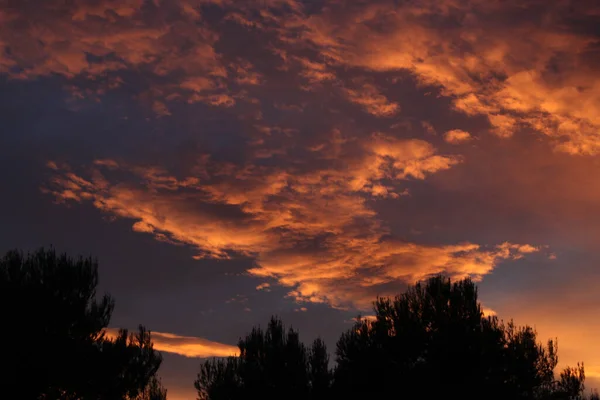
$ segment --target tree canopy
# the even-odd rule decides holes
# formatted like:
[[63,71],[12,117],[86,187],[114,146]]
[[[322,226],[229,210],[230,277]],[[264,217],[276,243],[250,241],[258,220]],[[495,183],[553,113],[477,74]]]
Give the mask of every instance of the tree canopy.
[[353,327],[341,335],[336,346],[336,366],[332,371],[325,344],[318,338],[308,352],[300,342],[297,331],[290,330],[286,333],[280,320],[273,317],[265,332],[255,327],[239,344],[241,355],[224,360],[212,359],[202,365],[195,385],[202,400],[212,400],[252,398],[275,399],[362,399],[369,398],[428,399],[569,400],[584,399],[584,365],[565,369],[556,377],[555,371],[558,360],[556,342],[551,340],[544,344],[538,342],[537,333],[530,326],[518,327],[512,321],[505,323],[492,316],[484,316],[478,298],[477,288],[471,280],[465,279],[453,283],[447,278],[437,276],[409,287],[406,292],[393,298],[378,298],[374,303],[374,318],[359,318]]
[[505,324],[493,316],[485,317],[481,310],[476,286],[469,278],[453,283],[448,279],[438,276],[412,286],[404,293],[394,298],[379,298],[374,305],[375,319],[361,320],[350,330],[341,336],[336,348],[337,366],[335,373],[335,389],[347,398],[358,398],[367,394],[385,395],[401,387],[403,394],[409,397],[479,399],[484,392],[487,399],[539,399],[558,395],[561,390],[568,395],[579,394],[583,388],[583,368],[580,376],[573,370],[564,371],[573,382],[565,388],[555,380],[554,371],[558,361],[556,343],[551,340],[544,345],[537,342],[537,334],[530,326],[518,327],[512,322]]
[[239,342],[240,355],[223,360],[219,359],[208,360],[202,364],[195,384],[200,400],[251,399],[257,398],[270,400],[281,399],[324,399],[330,386],[330,372],[328,368],[328,354],[324,343],[318,338],[309,349],[300,341],[298,332],[291,328],[286,330],[280,319],[273,317],[269,322],[265,331],[257,326]]
[[9,393],[19,393],[19,399],[133,399],[146,393],[157,393],[161,383],[155,381],[155,375],[161,363],[161,356],[153,348],[150,332],[141,325],[136,333],[120,330],[115,338],[107,338],[106,331],[114,306],[114,301],[109,295],[97,296],[96,291],[98,283],[98,263],[91,258],[72,259],[65,254],[58,255],[54,250],[41,249],[27,256],[18,251],[9,251],[0,261],[0,317],[4,323],[0,333],[0,340],[7,350],[3,352],[2,360],[7,367],[1,377],[3,389]]
[[135,400],[167,400],[167,391],[162,385],[161,381],[155,376],[153,376],[148,383],[142,392],[139,394]]

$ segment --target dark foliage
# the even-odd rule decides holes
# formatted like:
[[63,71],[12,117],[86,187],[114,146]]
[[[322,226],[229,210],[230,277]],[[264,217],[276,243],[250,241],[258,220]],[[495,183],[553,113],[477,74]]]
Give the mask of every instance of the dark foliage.
[[244,399],[250,398],[273,399],[450,399],[473,400],[477,399],[506,400],[584,400],[584,365],[566,369],[556,378],[554,372],[558,361],[556,342],[548,341],[545,345],[538,343],[536,332],[530,327],[518,327],[511,322],[505,324],[494,317],[484,317],[479,303],[476,286],[468,279],[453,283],[442,277],[436,277],[410,287],[407,292],[393,299],[381,298],[374,303],[375,319],[359,319],[355,326],[340,337],[336,350],[337,365],[333,373],[329,370],[329,358],[324,343],[317,338],[309,351],[299,342],[298,333],[292,330],[286,332],[280,320],[272,319],[265,333],[257,327],[239,343],[240,356],[222,360],[214,359],[203,364],[195,384],[201,400]]
[[544,345],[537,342],[536,332],[531,327],[517,327],[511,322],[504,324],[494,317],[484,317],[477,299],[477,287],[468,279],[453,283],[442,277],[435,277],[411,287],[407,292],[393,299],[378,299],[375,304],[375,321],[362,320],[351,330],[343,334],[337,345],[337,367],[335,373],[335,390],[337,396],[347,398],[361,398],[365,396],[384,396],[402,388],[402,396],[409,398],[428,398],[493,399],[574,399],[583,394],[583,367],[565,370],[557,382],[554,376],[554,370],[558,361],[555,342],[551,341]]
[[150,333],[141,326],[135,334],[122,329],[114,340],[106,338],[105,329],[109,323],[114,304],[113,300],[107,295],[98,298],[95,293],[98,282],[97,262],[89,258],[72,259],[63,254],[58,256],[54,250],[41,250],[26,256],[17,251],[8,252],[0,261],[0,315],[4,325],[0,332],[0,340],[7,350],[3,352],[2,359],[6,368],[0,378],[4,393],[19,393],[18,399],[130,399],[139,396],[152,381],[161,363],[161,356],[153,350]]
[[155,376],[153,376],[148,383],[143,392],[139,394],[136,400],[166,400],[167,396],[167,391],[162,385],[159,379]]
[[321,339],[317,338],[313,343],[308,356],[308,372],[311,385],[311,394],[310,398],[313,400],[321,400],[328,399],[331,394],[330,389],[333,377],[329,367],[329,357],[325,343]]
[[[202,364],[195,385],[201,400],[275,399],[304,400],[383,398],[410,399],[573,400],[598,399],[597,392],[588,397],[584,395],[584,364],[564,369],[557,377],[554,372],[558,361],[556,342],[540,344],[533,329],[482,315],[475,284],[467,279],[452,283],[448,278],[436,277],[413,286],[395,298],[379,298],[374,304],[374,318],[361,319],[337,341],[336,366],[332,372],[325,343],[317,338],[309,348],[301,342],[297,330],[285,328],[281,320],[273,316],[265,330],[255,326],[238,344],[240,354],[236,357],[209,360]],[[0,261],[0,314],[4,323],[0,336],[5,346],[2,359],[7,367],[0,378],[4,393],[18,393],[18,398],[37,400],[166,400],[166,391],[156,376],[162,358],[153,348],[150,332],[141,326],[135,334],[121,329],[115,338],[107,338],[106,331],[114,305],[110,296],[96,296],[98,280],[97,262],[89,258],[74,259],[43,249],[27,256],[17,251],[8,252]]]
[[243,339],[239,343],[240,355],[223,360],[213,359],[202,364],[195,385],[201,400],[241,399],[306,399],[310,398],[319,399],[326,398],[330,383],[331,375],[327,367],[328,357],[326,348],[322,340],[316,340],[309,350],[300,342],[298,332],[292,329],[286,330],[281,321],[274,317],[268,324],[266,331],[257,326]]

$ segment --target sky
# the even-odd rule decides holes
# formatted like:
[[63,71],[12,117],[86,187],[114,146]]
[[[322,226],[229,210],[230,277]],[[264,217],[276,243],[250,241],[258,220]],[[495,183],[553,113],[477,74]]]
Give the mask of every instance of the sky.
[[54,246],[58,251],[98,257],[101,289],[117,299],[111,329],[148,326],[165,358],[160,371],[171,400],[196,398],[193,383],[203,357],[233,355],[238,338],[276,313],[308,342],[321,335],[333,353],[336,340],[358,314],[368,315],[374,298],[401,293],[407,285],[435,274],[476,279],[485,311],[536,328],[542,340],[558,337],[560,366],[585,362],[588,388],[600,388],[600,346],[596,334],[600,324],[600,155],[600,3],[590,0],[247,0],[28,0],[0,0],[0,251]]

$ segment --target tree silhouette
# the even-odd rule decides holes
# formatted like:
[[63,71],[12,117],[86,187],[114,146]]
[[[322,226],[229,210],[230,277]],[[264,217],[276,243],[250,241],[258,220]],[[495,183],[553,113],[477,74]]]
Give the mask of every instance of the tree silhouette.
[[555,343],[550,340],[546,346],[537,343],[535,331],[529,327],[517,327],[511,322],[505,325],[493,317],[484,317],[477,296],[476,286],[468,279],[453,283],[442,277],[433,277],[424,284],[418,283],[394,299],[380,298],[374,303],[375,321],[361,320],[350,330],[342,335],[337,344],[334,388],[336,398],[352,399],[385,397],[394,394],[400,398],[518,399],[575,398],[582,395],[584,374],[582,365],[578,370],[566,369],[558,383],[554,379],[554,369],[558,361]]
[[265,331],[257,326],[238,343],[241,355],[223,360],[215,359],[205,361],[201,366],[195,385],[200,399],[204,400],[241,399],[259,398],[264,399],[323,399],[330,385],[331,374],[328,369],[328,357],[326,348],[322,340],[316,340],[311,348],[307,350],[306,346],[300,341],[298,332],[292,329],[286,330],[280,318],[272,317]]
[[[585,376],[583,364],[578,364],[577,367],[567,367],[562,371],[554,389],[549,398],[571,400],[580,400],[584,399],[583,393]],[[593,400],[597,398],[597,393],[592,393],[589,400]]]
[[224,360],[215,358],[208,360],[201,364],[200,371],[194,384],[200,400],[234,400],[243,398],[243,390],[239,365],[240,359],[236,357],[230,357]]
[[[438,276],[412,286],[404,293],[394,298],[378,298],[374,304],[375,319],[358,319],[354,327],[341,335],[336,348],[337,365],[332,374],[329,368],[329,358],[324,342],[317,338],[309,349],[301,343],[297,332],[292,329],[286,331],[280,319],[272,318],[264,332],[257,326],[239,342],[240,356],[226,359],[212,359],[202,364],[195,385],[201,400],[274,399],[362,399],[366,398],[427,399],[557,400],[583,400],[585,374],[582,363],[575,368],[567,368],[556,378],[554,373],[558,360],[556,343],[550,340],[545,345],[538,343],[536,331],[527,326],[518,327],[511,321],[505,324],[494,317],[485,317],[481,310],[476,286],[469,278],[453,283],[448,279]],[[598,399],[598,394],[591,394],[590,400]]]
[[[329,367],[329,356],[324,342],[318,338],[308,347],[303,344],[296,329],[286,329],[280,319],[272,317],[265,330],[255,326],[238,344],[240,356],[204,361],[194,385],[201,400],[281,399],[304,400],[383,398],[414,399],[569,400],[598,399],[598,393],[584,397],[585,372],[582,363],[555,376],[558,359],[556,342],[539,343],[534,328],[483,316],[475,284],[468,279],[452,283],[448,278],[435,277],[410,287],[406,292],[394,298],[378,298],[374,304],[374,319],[358,319],[353,328],[342,334],[336,345],[336,369],[332,372]],[[18,393],[17,398],[43,400],[166,400],[166,392],[156,375],[162,358],[153,348],[150,332],[141,325],[136,333],[121,329],[112,339],[105,334],[115,304],[109,295],[97,296],[98,263],[90,258],[74,259],[43,249],[26,256],[17,251],[8,252],[0,261],[0,316],[3,322],[0,339],[6,346],[1,358],[6,367],[0,381],[5,393]]]
[[167,391],[162,385],[159,379],[155,376],[153,376],[148,383],[144,389],[143,392],[138,395],[134,400],[167,400]]
[[9,393],[19,393],[19,399],[119,399],[134,398],[142,393],[154,376],[161,363],[161,356],[153,350],[150,333],[141,326],[136,334],[121,330],[114,340],[107,338],[105,334],[115,303],[108,294],[97,299],[96,290],[98,282],[97,262],[89,258],[73,259],[64,254],[58,256],[55,251],[41,249],[25,257],[20,251],[10,251],[0,261],[0,317],[4,323],[0,333],[0,341],[5,344],[2,360],[7,367],[0,378],[3,389]]
[[314,400],[322,400],[330,398],[330,389],[333,377],[329,367],[329,355],[325,343],[318,337],[313,343],[308,356],[308,369],[310,385],[311,399]]

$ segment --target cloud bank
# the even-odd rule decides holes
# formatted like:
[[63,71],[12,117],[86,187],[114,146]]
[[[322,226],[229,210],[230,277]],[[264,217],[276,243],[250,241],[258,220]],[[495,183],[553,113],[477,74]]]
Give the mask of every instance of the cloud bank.
[[[460,161],[451,157],[439,155],[431,145],[421,140],[401,141],[376,134],[348,155],[340,144],[335,158],[328,152],[309,151],[316,159],[299,169],[293,159],[270,168],[249,163],[245,165],[222,164],[205,155],[190,169],[195,175],[177,177],[158,167],[129,166],[110,160],[98,160],[86,176],[80,176],[67,165],[48,164],[56,173],[50,186],[44,189],[63,202],[88,202],[110,215],[130,219],[134,231],[153,235],[157,240],[190,245],[198,250],[197,258],[229,258],[238,255],[254,258],[255,266],[247,271],[256,277],[273,279],[279,284],[290,288],[288,295],[298,301],[326,303],[334,307],[368,307],[373,296],[393,293],[394,283],[415,281],[430,275],[443,273],[456,277],[472,276],[476,280],[491,272],[500,261],[516,259],[540,249],[534,246],[505,243],[492,246],[482,246],[468,242],[446,245],[420,244],[398,239],[369,203],[381,198],[401,201],[403,181],[424,179],[429,175],[450,168]],[[119,176],[119,180],[113,183],[111,176]]]
[[[172,104],[201,102],[218,108],[234,107],[238,102],[255,104],[263,86],[286,81],[308,92],[326,88],[329,94],[377,118],[390,118],[403,112],[394,89],[399,72],[409,73],[423,86],[450,100],[455,112],[487,118],[490,132],[507,139],[519,131],[532,131],[551,141],[557,150],[572,154],[595,155],[600,150],[599,36],[596,28],[600,7],[592,1],[561,0],[550,3],[538,1],[429,0],[416,2],[377,1],[346,3],[335,1],[308,2],[275,0],[242,3],[225,0],[129,1],[46,1],[39,4],[2,0],[0,16],[0,73],[14,80],[58,76],[68,79],[65,86],[75,97],[95,96],[126,86],[132,89],[132,71],[146,83],[134,89],[134,95],[161,115],[169,115]],[[243,47],[250,43],[256,48],[252,52]],[[241,34],[247,41],[232,41]]]

